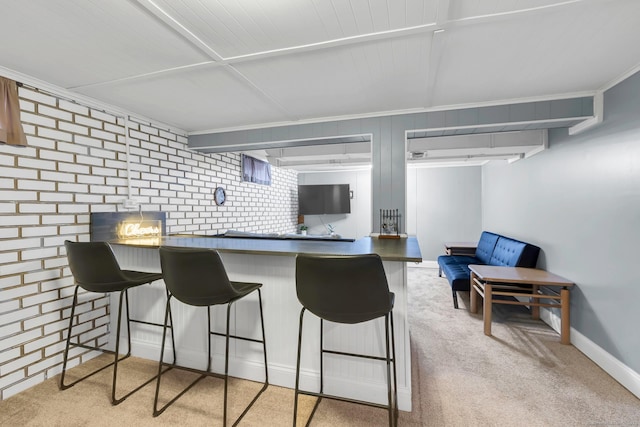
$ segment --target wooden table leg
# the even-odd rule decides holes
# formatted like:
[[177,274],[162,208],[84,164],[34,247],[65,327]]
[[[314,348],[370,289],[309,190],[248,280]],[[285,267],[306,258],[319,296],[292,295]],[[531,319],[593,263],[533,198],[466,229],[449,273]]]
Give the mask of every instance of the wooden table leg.
[[[531,306],[531,311],[532,317],[535,321],[540,319],[540,307],[536,305],[537,306]],[[532,285],[532,292],[534,295],[539,293],[539,286],[537,285]],[[530,302],[533,303],[537,303],[541,301],[537,298],[530,298]]]
[[475,291],[474,284],[475,284],[474,279],[476,276],[474,272],[471,272],[470,277],[470,313],[477,313],[477,299],[478,295],[476,289]]
[[484,334],[490,336],[491,334],[491,328],[492,306],[492,285],[489,283],[485,283],[484,288],[484,301],[483,310],[484,330]]
[[560,291],[561,297],[561,344],[570,344],[570,298],[569,289],[564,288]]

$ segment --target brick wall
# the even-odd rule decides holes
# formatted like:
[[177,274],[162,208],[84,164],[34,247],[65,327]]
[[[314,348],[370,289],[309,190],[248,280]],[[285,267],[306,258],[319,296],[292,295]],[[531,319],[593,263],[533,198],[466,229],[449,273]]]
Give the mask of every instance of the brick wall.
[[[23,86],[20,90],[22,122],[29,141],[29,147],[0,146],[0,398],[5,399],[60,372],[74,282],[68,267],[63,244],[65,239],[89,241],[89,213],[122,210],[119,203],[128,196],[125,119]],[[297,176],[295,172],[272,167],[272,186],[264,186],[240,181],[240,155],[235,153],[207,155],[189,151],[186,146],[187,138],[182,132],[129,120],[131,197],[139,201],[145,211],[161,210],[167,212],[167,233],[217,233],[232,229],[261,232],[294,232],[297,221]],[[73,332],[100,345],[106,343],[109,324],[108,298],[97,294],[83,293],[78,313],[79,325]],[[213,190],[218,186],[226,187],[227,203],[219,208],[213,201]],[[78,350],[72,353],[71,366],[96,355]]]

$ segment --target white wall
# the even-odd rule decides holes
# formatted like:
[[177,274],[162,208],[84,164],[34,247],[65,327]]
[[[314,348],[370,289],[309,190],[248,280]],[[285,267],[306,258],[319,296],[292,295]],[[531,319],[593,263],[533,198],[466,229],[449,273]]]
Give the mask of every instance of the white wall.
[[628,380],[636,386],[635,393],[640,396],[640,337],[638,333],[640,289],[638,282],[638,243],[640,239],[640,111],[640,75],[636,74],[605,93],[604,123],[577,136],[569,136],[567,130],[556,130],[549,133],[550,149],[528,159],[507,165],[490,165],[483,168],[483,224],[485,228],[536,244],[542,248],[539,266],[574,281],[577,285],[571,292],[571,326],[576,333],[571,340],[591,357],[606,353],[603,359],[610,358],[608,371],[619,369],[622,373],[616,378],[622,382]]
[[305,215],[305,223],[309,228],[308,234],[327,234],[326,224],[334,225],[334,231],[344,238],[352,238],[357,239],[370,234],[372,230],[372,222],[371,175],[370,170],[360,170],[358,171],[339,171],[306,173],[302,172],[298,174],[298,181],[299,185],[330,184],[349,184],[354,197],[351,201],[351,213],[336,215]]
[[[65,100],[40,91],[23,87],[19,89],[22,124],[27,135],[28,147],[17,147],[0,144],[0,398],[5,399],[60,372],[65,331],[67,327],[74,284],[64,251],[64,240],[89,241],[89,214],[93,212],[114,212],[128,195],[127,174],[131,177],[132,197],[138,200],[145,211],[159,210],[167,212],[167,232],[172,233],[189,233],[216,234],[231,229],[260,232],[294,232],[297,220],[297,173],[273,167],[273,185],[266,186],[240,182],[240,156],[236,154],[202,154],[188,150],[186,133],[163,126],[130,122],[130,156],[126,151],[124,118]],[[83,294],[80,310],[82,323],[76,331],[82,330],[101,345],[108,339],[108,299],[100,294]],[[226,187],[227,201],[224,206],[215,206],[212,192],[219,185]],[[74,351],[70,361],[72,366],[83,361],[87,351]]]
[[481,190],[481,166],[469,166],[465,167],[447,167],[407,168],[407,230],[409,235],[415,235],[418,239],[423,259],[427,261],[435,261],[439,255],[443,255],[445,242],[468,241],[477,241],[481,233]]

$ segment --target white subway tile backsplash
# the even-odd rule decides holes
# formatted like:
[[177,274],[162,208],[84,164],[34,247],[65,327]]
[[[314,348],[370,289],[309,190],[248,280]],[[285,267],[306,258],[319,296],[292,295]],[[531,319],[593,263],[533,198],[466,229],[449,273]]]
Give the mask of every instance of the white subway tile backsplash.
[[[89,186],[83,183],[78,184],[76,183],[59,183],[58,185],[58,189],[60,192],[83,193],[84,193],[88,192]],[[101,177],[97,179],[104,180]]]
[[43,181],[31,180],[19,179],[17,182],[17,188],[20,190],[25,190],[48,191],[54,191],[57,185],[53,182],[47,182]]
[[29,158],[19,157],[18,160],[18,167],[22,168],[31,169],[37,169],[56,170],[56,162],[47,160],[42,160]]
[[[204,154],[188,151],[186,134],[130,121],[130,153],[127,159],[124,132],[124,118],[21,88],[23,113],[29,120],[23,120],[31,146],[19,150],[13,147],[0,146],[0,188],[0,215],[0,235],[2,244],[0,262],[0,330],[12,337],[18,336],[0,356],[0,369],[16,369],[19,374],[9,373],[10,381],[0,387],[3,397],[31,382],[34,375],[59,373],[61,352],[75,285],[64,255],[64,240],[89,241],[89,212],[115,212],[124,197],[135,197],[145,209],[166,211],[168,232],[218,233],[233,228],[246,231],[279,232],[295,230],[296,217],[291,212],[290,193],[298,187],[296,173],[273,168],[273,186],[256,186],[240,182],[240,158],[238,154]],[[104,342],[108,335],[108,298],[98,294],[82,292],[78,316],[83,323],[73,331],[86,339]],[[227,206],[217,207],[212,201],[212,191],[218,184],[226,187],[228,198]],[[69,362],[73,365],[98,353],[74,351]],[[12,357],[1,359],[10,352]]]
[[0,377],[0,390],[3,390],[2,398],[5,399],[9,397],[9,395],[5,395],[4,390],[7,387],[13,384],[20,382],[20,384],[24,383],[25,374],[23,370],[21,371],[17,371],[2,377]]
[[107,132],[102,130],[91,128],[90,131],[90,136],[97,139],[109,141],[117,141],[116,134],[115,134],[111,132]]
[[56,120],[49,117],[45,117],[34,113],[25,112],[21,112],[21,121],[39,126],[44,126],[52,128],[55,128],[56,124]]
[[125,127],[123,125],[117,124],[112,124],[108,122],[104,123],[104,130],[119,135],[124,135],[125,131]]
[[[36,225],[40,222],[40,217],[36,215],[2,215],[0,218],[0,226],[7,227],[13,226]],[[12,194],[12,198],[19,199],[15,195],[15,193],[26,193],[28,192],[6,191],[0,191],[0,198],[8,194]],[[21,204],[18,204],[18,211],[20,211]]]
[[74,117],[76,121],[83,117],[79,115],[87,115],[89,112],[89,108],[73,102],[65,100],[59,100],[58,105],[60,109],[79,114]]
[[117,171],[114,170],[109,168],[96,167],[92,167],[91,169],[91,173],[95,175],[110,176],[114,177],[117,176]]
[[85,126],[83,126],[71,123],[60,121],[58,124],[58,129],[64,131],[82,135],[87,135],[89,134],[89,130],[90,129]]
[[[20,169],[16,167],[0,167],[0,176],[5,177],[19,178],[28,179],[38,179],[38,171],[30,169],[28,170],[24,169]],[[7,199],[0,198],[0,200],[5,200]]]
[[38,283],[40,282],[58,278],[60,277],[60,269],[54,269],[52,270],[43,270],[26,274],[24,275],[23,280],[24,283]]
[[[44,204],[20,203],[18,206],[19,213],[54,213],[56,210],[56,206],[52,205]],[[39,219],[31,224],[37,224]]]
[[35,375],[6,388],[2,389],[2,398],[7,399],[12,396],[21,392],[45,380],[44,373],[40,373]]
[[53,322],[62,319],[59,311],[50,313],[46,314],[42,314],[38,316],[24,321],[23,326],[24,330],[28,330],[36,328],[44,325],[45,324]]
[[6,325],[0,325],[0,339],[12,335],[14,335],[22,331],[20,324],[18,322]]
[[46,225],[47,224],[65,224],[74,223],[75,217],[71,215],[63,215],[59,214],[57,215],[43,215],[41,218],[42,224]]
[[105,196],[99,195],[95,195],[78,193],[77,195],[76,193],[75,199],[78,203],[95,204],[100,204],[105,202],[104,197]]
[[99,138],[95,138],[81,135],[76,135],[74,140],[78,144],[82,146],[85,146],[95,148],[102,148],[103,144],[103,140]]
[[90,170],[89,166],[72,163],[58,162],[57,166],[60,172],[68,172],[76,174],[88,174]]
[[116,117],[114,115],[100,111],[92,109],[90,111],[90,116],[101,121],[107,122],[110,123],[117,123]]
[[[62,355],[60,354],[53,357],[48,357],[37,363],[27,366],[27,375],[30,376],[46,370],[62,362]],[[55,343],[61,339],[59,335],[51,335],[24,345],[26,351],[34,351],[41,350],[47,347],[47,346]]]
[[76,158],[75,164],[80,164],[94,166],[104,166],[105,159],[90,157],[92,156],[77,155]]
[[[13,202],[8,202],[10,203],[0,203],[0,214],[3,213],[15,213],[17,210],[17,203]],[[2,234],[3,230],[5,232],[8,230],[4,230],[0,229],[0,238],[4,237]],[[0,219],[0,223],[1,225],[1,221]]]
[[43,127],[38,127],[38,133],[37,131],[38,136],[45,138],[54,139],[52,140],[71,142],[73,139],[73,135],[66,132],[59,131],[54,129],[50,129]]
[[40,174],[41,179],[49,181],[62,182],[75,182],[75,175],[71,173],[66,173],[47,171],[41,171]]
[[43,116],[47,116],[62,120],[71,121],[73,116],[72,114],[66,111],[56,108],[51,107],[46,105],[39,105],[37,109],[38,115]]
[[4,155],[0,155],[0,165],[9,166],[15,166],[15,156]]
[[8,288],[11,287],[19,285],[21,282],[21,277],[17,275],[15,276],[0,275],[0,289]]
[[[60,193],[56,192],[57,193],[45,192],[41,192],[39,195],[39,201],[44,202],[58,202],[62,203],[67,202],[73,202],[73,195],[71,194]],[[43,216],[43,224],[44,222],[44,218]]]
[[[34,294],[38,292],[38,286],[35,284],[24,286],[18,286],[18,287],[0,290],[0,301],[23,297],[25,296]],[[37,268],[40,268],[41,262],[39,261],[33,261],[31,262],[25,262],[12,264],[8,264],[0,266],[1,274],[4,275],[9,275],[19,273],[26,271],[32,271]],[[0,324],[5,323],[11,323],[8,321],[6,322],[0,322]]]
[[98,128],[98,129],[102,127],[103,123],[102,121],[87,117],[86,116],[88,113],[82,113],[85,115],[76,115],[75,118],[75,123],[85,126],[89,127]]
[[42,292],[38,294],[29,297],[25,297],[21,300],[24,307],[27,307],[35,305],[39,305],[53,301],[59,299],[59,293],[56,291],[51,291],[47,292]]
[[66,152],[80,154],[85,154],[85,156],[88,152],[88,148],[82,145],[69,143],[65,142],[57,142],[57,149],[62,152]]

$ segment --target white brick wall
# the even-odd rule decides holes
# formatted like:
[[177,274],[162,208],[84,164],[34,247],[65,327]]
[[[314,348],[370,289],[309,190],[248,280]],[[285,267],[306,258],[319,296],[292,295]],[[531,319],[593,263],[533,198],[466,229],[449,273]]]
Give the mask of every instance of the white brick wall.
[[[26,148],[0,145],[0,399],[5,399],[60,372],[74,283],[65,257],[64,240],[89,241],[89,212],[118,212],[120,201],[128,197],[126,138],[124,119],[23,86],[20,90],[21,117],[29,144]],[[295,172],[274,168],[272,186],[263,186],[240,181],[240,155],[235,153],[206,155],[188,150],[186,134],[129,121],[131,197],[141,203],[145,211],[166,211],[168,233],[221,233],[229,229],[260,232],[295,232],[297,220],[297,209],[290,193],[297,191],[297,176]],[[104,343],[108,334],[108,298],[98,294],[81,293],[76,321],[81,323],[72,333],[92,341],[88,344]],[[212,193],[217,186],[225,187],[228,199],[224,206],[215,206]],[[98,354],[79,349],[71,354],[70,367]]]

